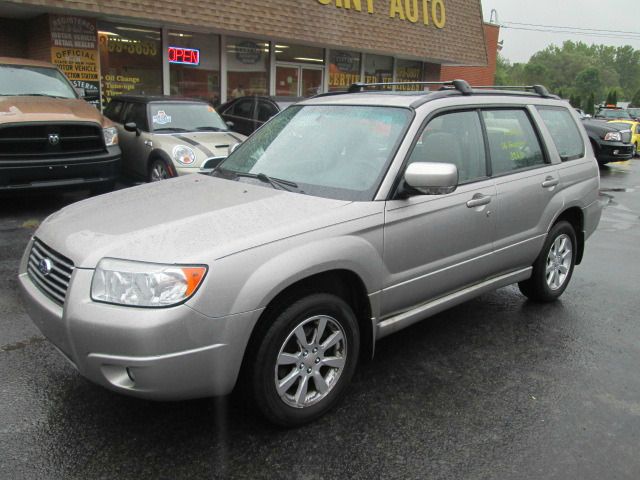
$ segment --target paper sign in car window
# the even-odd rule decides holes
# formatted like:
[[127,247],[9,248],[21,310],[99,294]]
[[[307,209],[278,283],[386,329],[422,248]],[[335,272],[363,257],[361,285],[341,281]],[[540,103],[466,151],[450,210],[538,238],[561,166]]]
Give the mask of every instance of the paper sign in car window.
[[154,124],[164,125],[172,122],[172,118],[171,116],[166,114],[167,113],[163,110],[159,110],[155,116],[154,114],[152,118]]

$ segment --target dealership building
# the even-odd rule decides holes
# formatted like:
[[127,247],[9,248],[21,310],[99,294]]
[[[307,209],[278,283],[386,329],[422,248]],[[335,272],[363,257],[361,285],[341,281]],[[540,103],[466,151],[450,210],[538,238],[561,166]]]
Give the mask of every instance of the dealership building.
[[353,82],[436,81],[460,77],[477,84],[492,84],[499,27],[483,23],[480,0],[186,0],[180,2],[165,0],[0,0],[0,55],[50,61],[58,65],[76,85],[100,97],[103,105],[117,94],[167,94],[204,98],[216,104],[241,95],[309,96],[317,93],[345,89]]

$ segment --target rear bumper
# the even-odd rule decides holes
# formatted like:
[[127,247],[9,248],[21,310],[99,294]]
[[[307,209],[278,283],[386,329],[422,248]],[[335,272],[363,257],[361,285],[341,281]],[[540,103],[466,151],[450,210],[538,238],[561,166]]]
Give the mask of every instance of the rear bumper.
[[108,147],[108,151],[103,154],[85,157],[26,160],[3,160],[0,164],[0,192],[15,191],[49,188],[64,188],[68,187],[92,185],[115,181],[119,177],[121,153],[119,146]]

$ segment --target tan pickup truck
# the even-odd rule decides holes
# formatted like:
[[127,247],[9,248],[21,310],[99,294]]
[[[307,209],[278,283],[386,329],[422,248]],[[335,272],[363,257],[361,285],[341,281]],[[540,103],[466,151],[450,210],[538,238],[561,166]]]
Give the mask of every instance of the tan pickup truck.
[[0,57],[0,192],[34,189],[82,187],[97,191],[111,190],[119,173],[121,153],[118,143],[117,131],[112,122],[81,98],[83,92],[76,90],[60,70],[50,63],[23,59]]

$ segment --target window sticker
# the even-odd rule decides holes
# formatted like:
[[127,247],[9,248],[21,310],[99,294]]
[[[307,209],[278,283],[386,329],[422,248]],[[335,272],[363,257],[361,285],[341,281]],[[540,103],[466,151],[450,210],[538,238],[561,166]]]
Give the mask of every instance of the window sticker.
[[159,110],[156,115],[153,115],[153,123],[156,124],[163,125],[168,124],[172,122],[172,118],[171,116],[166,114],[167,113],[163,110]]

